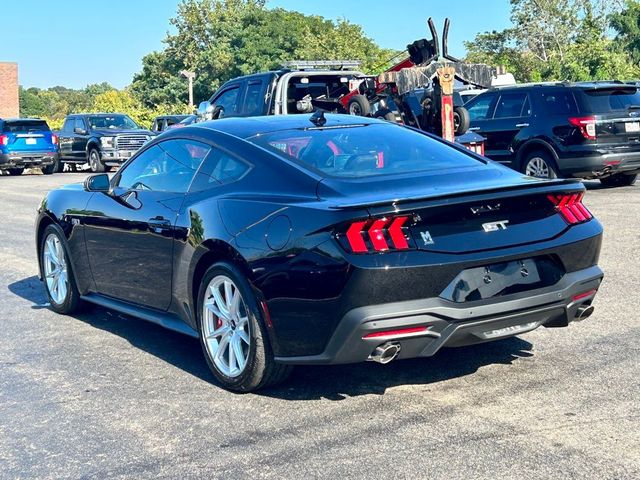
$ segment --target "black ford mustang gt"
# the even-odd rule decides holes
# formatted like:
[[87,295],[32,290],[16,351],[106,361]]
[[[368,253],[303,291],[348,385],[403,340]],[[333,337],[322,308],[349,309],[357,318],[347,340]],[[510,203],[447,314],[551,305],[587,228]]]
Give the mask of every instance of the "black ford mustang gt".
[[217,120],[167,132],[147,144],[110,179],[105,173],[89,177],[83,185],[72,185],[50,192],[40,206],[36,226],[39,267],[52,308],[59,313],[71,314],[86,301],[139,317],[200,339],[206,359],[216,378],[230,390],[251,391],[283,379],[294,364],[330,364],[433,356],[441,347],[466,345],[516,335],[540,327],[560,327],[591,315],[593,298],[604,275],[597,265],[603,228],[581,202],[585,187],[575,180],[540,180],[525,176],[438,139],[398,125],[360,117],[327,115],[325,124],[307,116],[291,116]]

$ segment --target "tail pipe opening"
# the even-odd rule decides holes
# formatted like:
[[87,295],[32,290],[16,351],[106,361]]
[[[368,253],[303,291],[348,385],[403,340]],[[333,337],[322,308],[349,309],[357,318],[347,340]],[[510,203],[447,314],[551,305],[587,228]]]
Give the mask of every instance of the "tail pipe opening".
[[591,305],[581,305],[578,309],[574,320],[577,321],[581,321],[585,320],[590,317],[593,313],[595,308]]
[[396,342],[387,342],[380,345],[374,349],[369,358],[369,360],[382,364],[387,364],[394,360],[398,355],[401,349],[401,345]]

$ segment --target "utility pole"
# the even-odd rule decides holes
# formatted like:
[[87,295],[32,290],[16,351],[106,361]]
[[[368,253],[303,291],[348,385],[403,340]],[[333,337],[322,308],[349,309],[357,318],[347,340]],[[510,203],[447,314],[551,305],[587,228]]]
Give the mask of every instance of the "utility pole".
[[192,108],[194,107],[193,98],[193,81],[196,76],[195,72],[193,72],[185,70],[181,70],[179,74],[188,79],[189,102],[189,107]]

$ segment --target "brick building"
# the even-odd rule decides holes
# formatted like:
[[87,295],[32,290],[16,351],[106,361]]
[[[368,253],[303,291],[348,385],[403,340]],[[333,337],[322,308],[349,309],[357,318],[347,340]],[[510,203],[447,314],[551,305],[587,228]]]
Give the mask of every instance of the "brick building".
[[10,118],[19,116],[19,98],[18,75],[18,64],[9,62],[0,62],[0,118]]

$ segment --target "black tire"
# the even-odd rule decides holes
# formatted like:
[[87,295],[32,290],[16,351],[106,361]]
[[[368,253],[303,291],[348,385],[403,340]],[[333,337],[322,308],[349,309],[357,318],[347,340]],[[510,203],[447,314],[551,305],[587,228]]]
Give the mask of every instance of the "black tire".
[[602,185],[608,187],[614,187],[631,186],[636,182],[637,178],[637,174],[628,175],[624,174],[615,174],[608,177],[599,179]]
[[[42,270],[41,272],[44,284],[46,294],[52,310],[58,313],[67,315],[76,312],[81,308],[82,304],[74,277],[67,245],[64,235],[60,229],[54,225],[50,225],[45,228],[39,241],[39,253]],[[65,297],[60,301],[56,301],[49,290],[47,283],[45,262],[48,261],[45,254],[45,244],[47,239],[54,235],[59,241],[64,253],[64,261],[66,265],[66,270],[68,287]]]
[[7,170],[10,176],[17,176],[22,175],[25,169],[26,168],[23,167],[19,168],[10,168]]
[[[197,306],[197,315],[200,341],[206,361],[216,379],[227,389],[239,392],[251,392],[283,381],[291,373],[291,366],[276,363],[268,337],[262,309],[249,283],[240,270],[230,263],[220,262],[211,266],[204,275],[199,287]],[[203,312],[205,296],[209,294],[209,283],[221,275],[231,280],[241,294],[248,319],[250,341],[244,370],[239,375],[234,377],[226,375],[216,365],[207,346],[205,336],[206,327]]]
[[454,132],[456,136],[464,135],[468,130],[470,126],[470,117],[469,113],[467,109],[461,106],[458,106],[453,108],[454,128]]
[[384,108],[379,110],[374,114],[374,118],[380,118],[390,122],[397,123],[396,117],[394,113],[389,109],[388,108]]
[[88,156],[88,163],[92,172],[95,173],[103,173],[105,170],[105,166],[101,161],[99,152],[95,149],[90,149]]
[[356,95],[349,99],[348,106],[348,113],[352,115],[361,116],[369,116],[371,112],[371,108],[370,103],[366,96],[362,95]]
[[[527,154],[522,163],[520,170],[523,173],[537,178],[550,179],[559,178],[558,169],[555,160],[551,154],[544,150],[535,150]],[[544,175],[545,170],[548,174]],[[535,174],[535,172],[539,172],[539,174]]]
[[48,175],[59,172],[60,170],[60,164],[58,159],[55,159],[53,163],[44,167],[41,168],[41,170],[44,175]]

